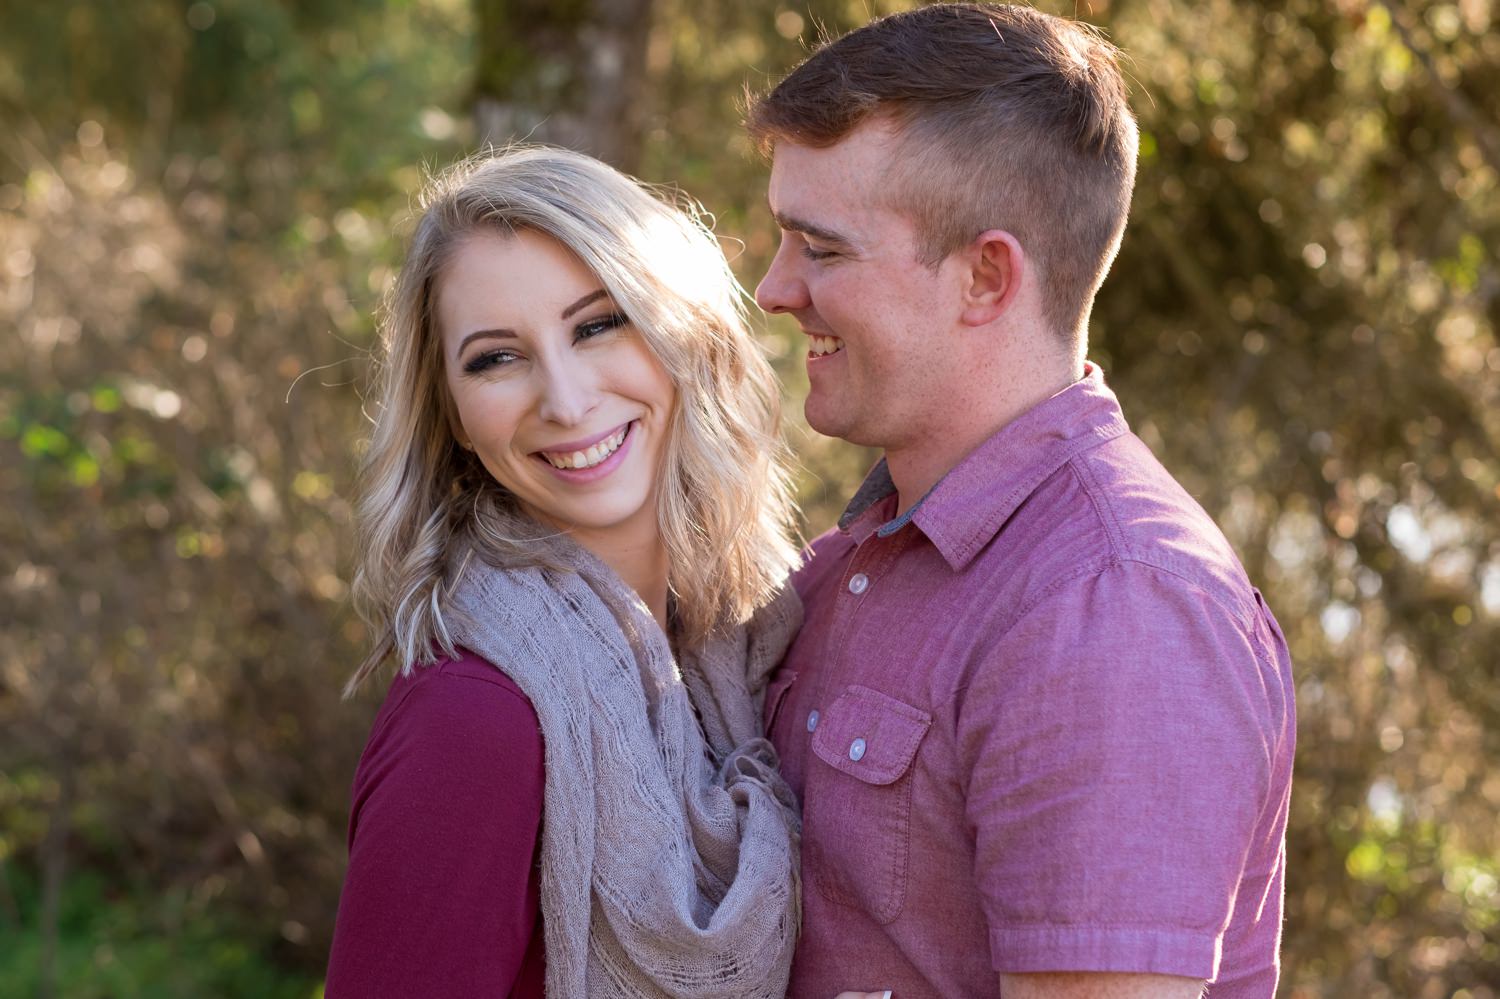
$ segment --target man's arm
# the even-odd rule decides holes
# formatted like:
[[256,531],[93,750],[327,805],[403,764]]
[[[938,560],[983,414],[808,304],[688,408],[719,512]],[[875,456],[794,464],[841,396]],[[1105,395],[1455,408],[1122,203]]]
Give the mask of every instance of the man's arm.
[[[997,641],[957,703],[959,746],[968,775],[966,808],[975,833],[975,872],[990,929],[992,968],[1007,975],[1073,972],[1078,991],[1019,993],[1049,996],[1197,996],[1192,984],[1218,974],[1221,941],[1238,904],[1276,920],[1280,911],[1241,883],[1266,804],[1275,734],[1257,656],[1237,622],[1206,593],[1166,571],[1127,562],[1059,588],[1030,610]],[[1106,974],[1119,976],[1122,989],[1145,974],[1181,976],[1173,992],[1135,981],[1145,991],[1105,992]]]
[[1200,999],[1205,984],[1203,980],[1161,975],[1098,973],[1046,973],[1042,974],[1000,974],[1000,990],[1005,999]]

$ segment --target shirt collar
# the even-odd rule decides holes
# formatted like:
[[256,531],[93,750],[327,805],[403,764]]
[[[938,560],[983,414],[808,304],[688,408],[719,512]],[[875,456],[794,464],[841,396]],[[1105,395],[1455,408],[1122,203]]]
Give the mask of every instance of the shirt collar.
[[884,458],[877,463],[856,492],[838,523],[859,544],[871,535],[890,536],[912,522],[933,542],[953,571],[961,571],[992,538],[1021,503],[1049,477],[1079,453],[1129,431],[1115,395],[1104,383],[1102,372],[1095,364],[1087,363],[1084,377],[1021,415],[994,434],[955,466],[923,498],[894,520],[896,492]]

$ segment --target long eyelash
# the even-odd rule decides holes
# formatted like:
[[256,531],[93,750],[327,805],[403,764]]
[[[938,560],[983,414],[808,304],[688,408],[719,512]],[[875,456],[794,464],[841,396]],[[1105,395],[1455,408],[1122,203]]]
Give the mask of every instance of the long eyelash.
[[[575,339],[590,339],[630,323],[628,317],[620,313],[615,313],[581,323],[575,330]],[[477,375],[501,364],[500,358],[512,354],[507,350],[493,350],[474,356],[461,367],[466,374]]]
[[502,350],[495,350],[476,355],[463,365],[462,370],[467,374],[479,374],[499,364],[498,359],[511,352]]
[[607,316],[597,318],[580,324],[575,331],[577,338],[585,339],[600,335],[627,324],[630,319],[621,313],[615,313]]

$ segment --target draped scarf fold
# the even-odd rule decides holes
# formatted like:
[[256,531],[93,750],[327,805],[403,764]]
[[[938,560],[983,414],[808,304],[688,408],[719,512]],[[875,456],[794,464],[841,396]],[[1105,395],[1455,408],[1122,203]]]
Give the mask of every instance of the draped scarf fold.
[[465,562],[451,592],[449,626],[453,638],[509,675],[533,703],[543,736],[546,769],[539,873],[549,996],[566,997],[675,997],[783,999],[799,922],[798,843],[800,827],[792,794],[776,770],[776,757],[759,724],[765,684],[801,622],[801,604],[788,586],[743,627],[723,632],[675,661],[667,639],[644,605],[612,570],[573,543],[561,547],[570,569],[496,568],[474,558]]

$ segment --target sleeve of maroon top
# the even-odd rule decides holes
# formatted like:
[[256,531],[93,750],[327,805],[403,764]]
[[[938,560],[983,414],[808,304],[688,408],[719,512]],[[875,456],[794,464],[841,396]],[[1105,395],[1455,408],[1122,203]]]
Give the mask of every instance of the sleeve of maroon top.
[[377,719],[357,772],[349,831],[349,866],[340,901],[326,985],[328,999],[371,996],[436,997],[504,996],[511,990],[537,922],[538,896],[534,861],[543,799],[543,746],[534,707],[508,677],[473,656],[424,669],[397,679]]

